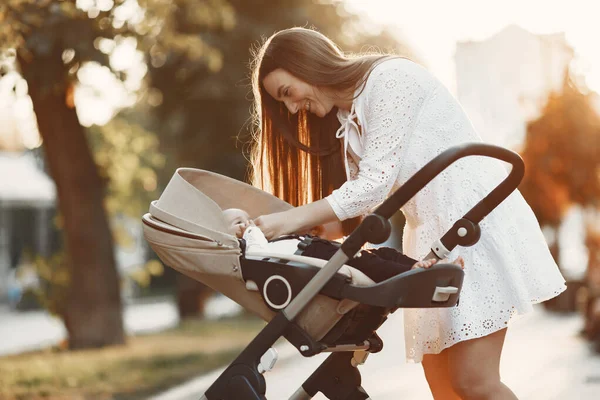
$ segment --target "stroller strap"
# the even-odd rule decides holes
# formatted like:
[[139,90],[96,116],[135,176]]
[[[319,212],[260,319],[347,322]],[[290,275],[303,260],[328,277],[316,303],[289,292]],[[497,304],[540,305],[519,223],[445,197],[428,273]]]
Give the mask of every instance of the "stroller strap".
[[275,242],[283,240],[288,240],[292,239],[301,240],[305,237],[304,236],[296,234],[290,234],[288,235],[283,235],[274,239],[273,239],[268,242]]
[[306,235],[298,244],[298,250],[293,254],[298,255],[302,255],[306,249],[316,238]]
[[[341,243],[334,241],[330,241],[317,236],[308,235],[299,237],[300,241],[298,244],[298,250],[293,254],[298,255],[302,255],[309,245],[316,241],[317,242],[322,242],[331,244],[339,248],[341,245]],[[286,237],[281,237],[284,238]]]

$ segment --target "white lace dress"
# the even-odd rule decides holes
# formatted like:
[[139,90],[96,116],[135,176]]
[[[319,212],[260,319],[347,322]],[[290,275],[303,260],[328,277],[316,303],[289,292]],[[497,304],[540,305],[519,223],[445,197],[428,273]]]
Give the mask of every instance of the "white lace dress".
[[[359,96],[355,100],[350,113],[339,111],[338,116],[342,125],[337,134],[347,150],[346,165],[348,181],[326,198],[340,221],[369,212],[429,161],[443,151],[458,144],[481,141],[458,102],[437,79],[417,64],[405,59],[391,59],[383,62],[374,68]],[[458,342],[484,336],[506,327],[512,315],[526,313],[532,309],[532,304],[555,297],[566,288],[564,280],[551,256],[534,214],[519,192],[515,192],[480,222],[481,238],[476,245],[466,248],[458,247],[451,253],[450,258],[460,255],[465,259],[465,276],[459,306],[451,308],[405,309],[406,354],[409,361],[420,362],[424,354],[436,354]],[[507,176],[507,165],[492,158],[470,156],[457,161],[432,181],[402,208],[407,222],[404,230],[403,249],[408,256],[419,259],[427,255],[433,242],[441,237],[451,226]]]

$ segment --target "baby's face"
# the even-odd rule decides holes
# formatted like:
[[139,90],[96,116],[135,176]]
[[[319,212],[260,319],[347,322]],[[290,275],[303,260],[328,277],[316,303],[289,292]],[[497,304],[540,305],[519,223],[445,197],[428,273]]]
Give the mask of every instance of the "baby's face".
[[223,214],[226,220],[231,234],[233,234],[240,239],[246,229],[252,222],[247,212],[244,211],[244,210],[232,208],[223,211]]

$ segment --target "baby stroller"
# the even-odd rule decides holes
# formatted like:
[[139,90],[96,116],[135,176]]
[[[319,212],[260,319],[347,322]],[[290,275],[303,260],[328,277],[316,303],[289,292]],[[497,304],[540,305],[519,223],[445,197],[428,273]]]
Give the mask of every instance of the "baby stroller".
[[349,400],[369,399],[368,395],[361,386],[361,375],[356,366],[365,361],[368,354],[381,351],[384,345],[376,332],[389,314],[400,308],[452,307],[457,304],[464,274],[459,266],[439,263],[429,269],[414,269],[376,284],[359,271],[344,264],[367,243],[382,244],[389,236],[391,229],[388,219],[430,181],[452,163],[461,158],[474,155],[492,157],[512,164],[512,170],[502,182],[458,221],[442,238],[434,243],[428,257],[445,258],[456,245],[471,246],[480,238],[479,222],[516,189],[524,174],[523,160],[515,153],[492,145],[476,143],[454,147],[440,154],[419,171],[363,221],[343,243],[330,261],[295,255],[244,251],[245,241],[229,234],[221,210],[228,208],[244,208],[252,217],[289,209],[290,205],[265,192],[239,181],[207,171],[185,168],[178,169],[159,199],[150,205],[150,212],[143,216],[144,235],[156,253],[165,264],[217,290],[269,322],[204,394],[202,399],[213,400],[265,399],[266,385],[263,373],[271,369],[278,356],[272,345],[283,336],[306,357],[325,352],[332,353],[292,396],[291,400],[308,400],[320,392],[330,399]]

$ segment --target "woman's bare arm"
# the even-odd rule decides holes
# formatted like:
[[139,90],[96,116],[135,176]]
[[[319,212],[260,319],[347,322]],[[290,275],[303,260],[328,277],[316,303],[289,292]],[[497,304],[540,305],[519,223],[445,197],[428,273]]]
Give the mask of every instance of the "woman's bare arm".
[[339,220],[332,222],[321,225],[319,231],[315,234],[324,239],[331,240],[337,240],[343,238],[344,234],[341,222]]
[[254,220],[255,223],[262,231],[269,240],[283,235],[295,233],[305,233],[309,231],[314,227],[330,223],[340,222],[327,200],[323,199],[312,203],[285,211],[261,216]]

